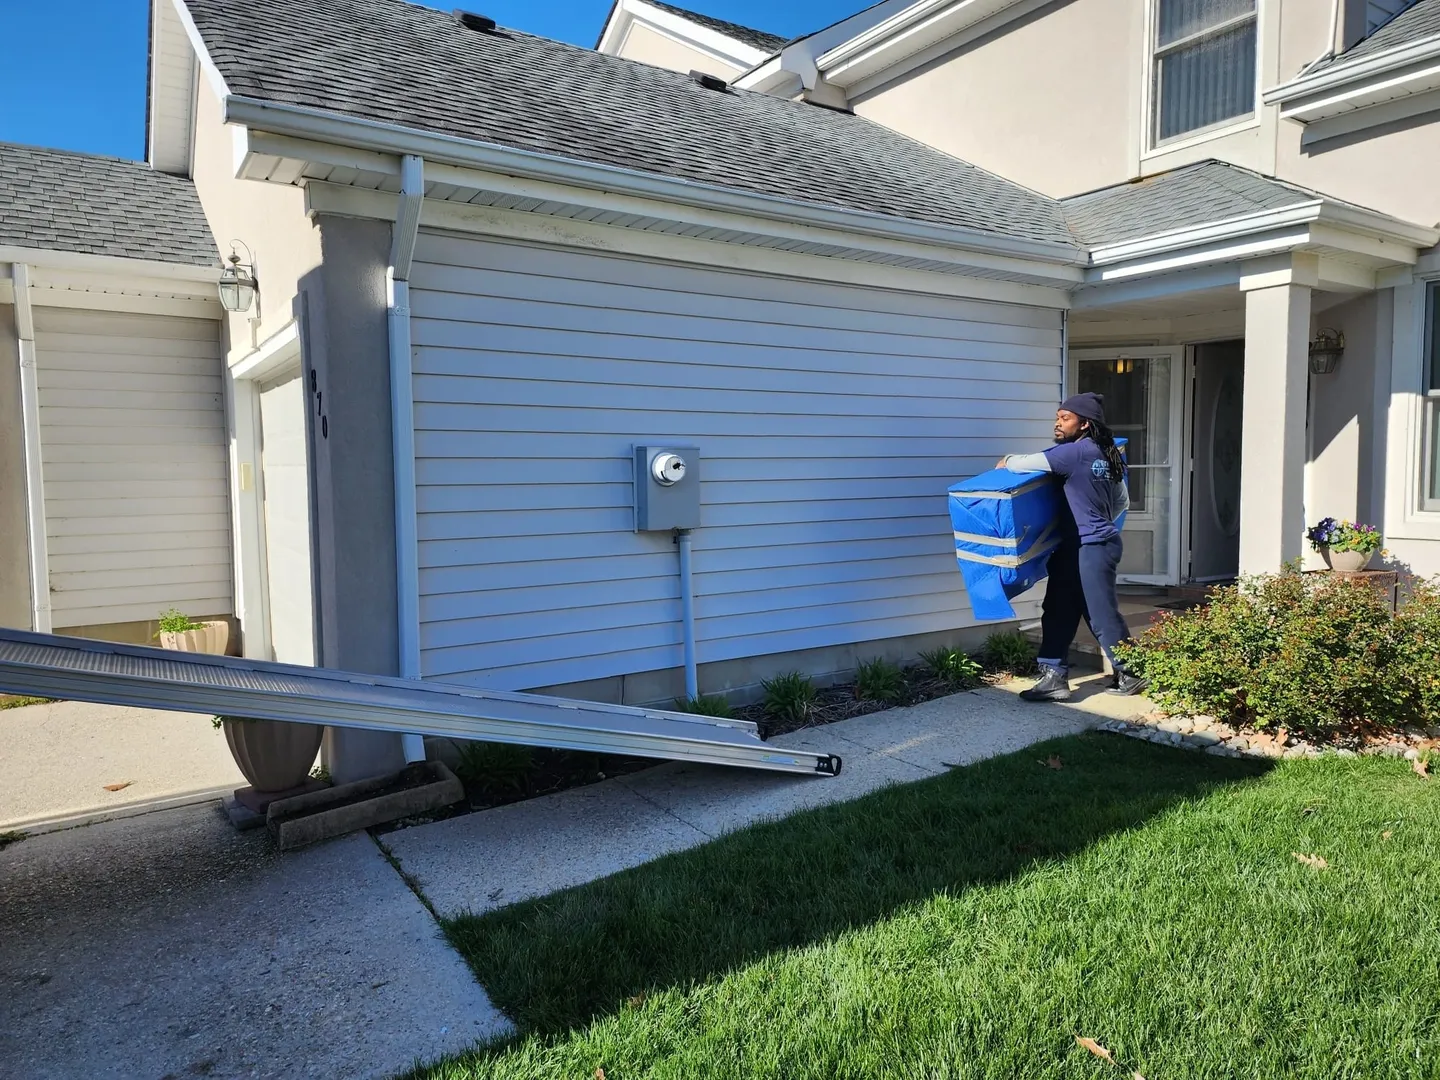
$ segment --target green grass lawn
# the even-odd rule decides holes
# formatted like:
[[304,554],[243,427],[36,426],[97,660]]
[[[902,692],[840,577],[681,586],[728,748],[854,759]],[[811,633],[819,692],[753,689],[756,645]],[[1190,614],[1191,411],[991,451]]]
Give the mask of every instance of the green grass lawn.
[[[1367,759],[1261,763],[1171,750],[1125,738],[1095,734],[1057,741],[928,780],[750,830],[565,893],[449,924],[449,933],[495,1001],[520,1027],[517,1039],[415,1073],[419,1077],[607,1078],[919,1078],[1181,1077],[1440,1077],[1440,780],[1422,780],[1402,761]],[[1076,1045],[1076,1035],[1095,1038],[1116,1055],[1112,1066]],[[1294,852],[1326,859],[1325,870],[1297,861]]]

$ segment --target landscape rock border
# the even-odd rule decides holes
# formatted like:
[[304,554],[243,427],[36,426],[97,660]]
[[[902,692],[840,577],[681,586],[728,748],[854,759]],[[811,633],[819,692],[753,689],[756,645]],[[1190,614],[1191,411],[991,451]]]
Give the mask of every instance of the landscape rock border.
[[1344,743],[1323,743],[1291,734],[1284,729],[1273,731],[1240,729],[1207,716],[1157,716],[1141,719],[1109,720],[1098,725],[1097,729],[1179,748],[1205,752],[1215,756],[1279,759],[1316,758],[1330,753],[1340,757],[1379,756],[1416,760],[1424,750],[1440,739],[1440,727],[1398,729],[1387,738],[1363,740],[1348,736]]

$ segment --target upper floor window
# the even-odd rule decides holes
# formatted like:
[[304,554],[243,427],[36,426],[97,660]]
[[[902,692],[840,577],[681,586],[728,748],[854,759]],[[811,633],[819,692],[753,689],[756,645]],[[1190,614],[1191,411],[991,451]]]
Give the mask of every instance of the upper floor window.
[[1254,114],[1255,107],[1256,71],[1257,0],[1156,0],[1155,39],[1153,58],[1153,140],[1156,144]]

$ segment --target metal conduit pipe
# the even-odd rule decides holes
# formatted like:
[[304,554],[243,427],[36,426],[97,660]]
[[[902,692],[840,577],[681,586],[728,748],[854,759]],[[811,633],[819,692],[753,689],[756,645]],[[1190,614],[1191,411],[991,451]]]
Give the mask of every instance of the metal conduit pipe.
[[680,582],[682,613],[683,648],[686,701],[692,701],[699,696],[695,633],[692,564],[692,538],[690,530],[679,530],[677,536],[680,566]]

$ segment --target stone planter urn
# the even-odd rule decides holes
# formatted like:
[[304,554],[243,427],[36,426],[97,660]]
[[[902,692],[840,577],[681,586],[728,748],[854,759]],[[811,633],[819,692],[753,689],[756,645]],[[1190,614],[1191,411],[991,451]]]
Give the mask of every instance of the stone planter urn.
[[1354,551],[1337,552],[1326,547],[1321,549],[1321,554],[1328,567],[1333,571],[1344,573],[1352,573],[1362,571],[1368,566],[1373,553]]
[[224,655],[228,648],[230,627],[226,621],[211,621],[203,623],[199,629],[180,631],[161,631],[159,636],[162,649],[217,655]]
[[224,734],[236,764],[257,794],[289,791],[305,784],[321,744],[324,725],[221,717]]

